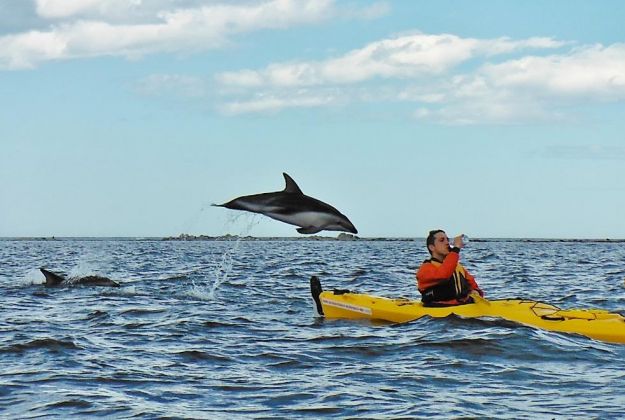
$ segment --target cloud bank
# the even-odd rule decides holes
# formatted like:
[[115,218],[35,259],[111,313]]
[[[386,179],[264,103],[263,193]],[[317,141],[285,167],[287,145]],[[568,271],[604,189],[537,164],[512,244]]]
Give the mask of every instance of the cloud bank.
[[[35,9],[23,23],[38,28],[17,30],[0,36],[0,70],[33,69],[44,61],[107,56],[121,56],[133,58],[155,53],[171,53],[201,51],[226,46],[233,35],[265,29],[284,29],[295,26],[318,23],[346,12],[338,9],[332,0],[277,0],[222,2],[171,0],[153,0],[146,2],[139,0],[35,0]],[[385,12],[383,7],[375,5],[353,11],[366,19]],[[18,27],[20,22],[13,22],[12,27]]]
[[[545,121],[567,118],[569,108],[583,104],[598,104],[625,100],[625,44],[601,45],[583,45],[542,37],[514,40],[507,38],[484,39],[464,38],[451,34],[427,34],[417,33],[376,41],[340,56],[318,61],[305,61],[270,64],[260,69],[243,69],[216,75],[216,81],[223,90],[225,103],[221,108],[224,113],[240,113],[270,111],[302,106],[307,96],[312,100],[325,91],[325,102],[315,100],[311,106],[367,102],[415,104],[413,118],[447,124],[509,123],[533,121]],[[287,100],[297,96],[297,101]]]
[[348,53],[340,57],[318,62],[304,62],[281,64],[273,64],[262,70],[245,70],[220,74],[218,78],[220,84],[247,87],[259,87],[263,86],[282,87],[314,86],[330,84],[348,84],[366,81],[375,78],[389,79],[396,78],[405,79],[440,74],[476,56],[488,56],[507,53],[526,48],[555,48],[563,44],[546,38],[534,38],[526,40],[514,41],[504,38],[492,40],[484,40],[465,38],[447,34],[439,35],[417,34],[378,41]]
[[[210,101],[223,114],[277,113],[291,109],[349,107],[359,104],[409,107],[408,119],[445,124],[499,124],[574,119],[581,108],[625,101],[625,43],[587,45],[545,37],[518,39],[503,37],[481,39],[450,34],[432,34],[412,32],[376,40],[355,49],[314,61],[298,59],[296,55],[288,62],[269,62],[258,68],[236,68],[205,79],[183,74],[153,74],[140,81],[135,88],[137,93]],[[248,0],[226,1],[186,0],[34,0],[11,4],[11,14],[0,12],[0,71],[34,69],[46,62],[107,56],[138,58],[155,53],[178,54],[198,53],[231,46],[237,35],[262,30],[287,30],[298,26],[318,24],[339,18],[373,19],[390,13],[386,2],[340,4],[332,0]],[[0,0],[0,11],[8,11],[8,2]]]

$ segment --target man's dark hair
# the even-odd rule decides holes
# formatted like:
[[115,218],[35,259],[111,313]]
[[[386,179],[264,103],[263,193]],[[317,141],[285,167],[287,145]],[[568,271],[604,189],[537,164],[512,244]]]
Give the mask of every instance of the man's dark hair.
[[440,229],[435,229],[437,230],[431,230],[428,235],[426,241],[426,247],[430,253],[431,255],[431,252],[429,248],[429,245],[434,245],[435,240],[435,236],[436,234],[441,232],[445,233],[444,231]]

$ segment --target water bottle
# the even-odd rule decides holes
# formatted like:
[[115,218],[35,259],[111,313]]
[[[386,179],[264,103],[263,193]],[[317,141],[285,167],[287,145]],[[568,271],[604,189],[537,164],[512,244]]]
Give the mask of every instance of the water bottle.
[[[466,246],[469,242],[469,238],[467,235],[463,234],[460,235],[462,246]],[[451,238],[449,242],[450,242],[450,247],[452,247],[454,246],[455,238],[456,237],[452,238]]]

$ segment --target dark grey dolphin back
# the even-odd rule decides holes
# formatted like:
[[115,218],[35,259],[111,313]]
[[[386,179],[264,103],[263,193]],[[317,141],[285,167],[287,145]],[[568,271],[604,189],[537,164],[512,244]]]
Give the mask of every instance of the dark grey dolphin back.
[[60,285],[62,282],[66,280],[63,276],[54,273],[43,268],[40,268],[40,270],[43,274],[45,278],[45,283],[44,283],[46,287],[52,287]]
[[54,287],[62,284],[71,285],[97,286],[120,287],[120,284],[106,277],[95,275],[68,279],[58,274],[52,272],[41,267],[40,270],[44,275],[46,280],[44,284],[47,287]]
[[87,276],[79,278],[73,281],[75,285],[76,284],[88,286],[96,286],[117,287],[121,287],[118,283],[106,277],[95,275],[90,275],[92,276]]

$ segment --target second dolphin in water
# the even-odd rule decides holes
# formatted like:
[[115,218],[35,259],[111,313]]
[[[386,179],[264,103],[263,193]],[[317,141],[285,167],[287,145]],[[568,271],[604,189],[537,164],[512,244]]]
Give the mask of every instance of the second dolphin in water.
[[238,197],[226,203],[216,206],[262,214],[274,219],[301,227],[296,230],[302,234],[313,234],[323,230],[334,231],[343,231],[356,234],[357,230],[347,217],[341,213],[335,208],[317,199],[305,195],[291,177],[287,174],[283,173],[286,185],[284,190],[280,191]]
[[61,275],[52,272],[43,268],[39,268],[45,277],[45,281],[44,285],[47,287],[53,287],[63,285],[74,285],[97,286],[120,287],[118,283],[106,277],[94,275],[81,277],[76,277],[68,279]]

